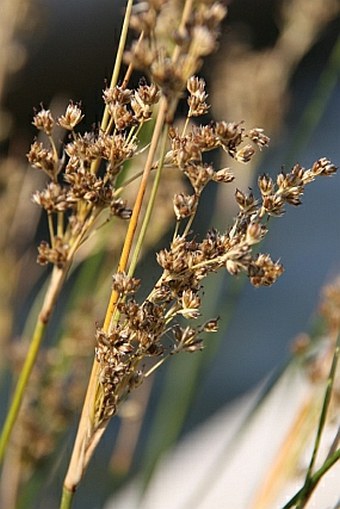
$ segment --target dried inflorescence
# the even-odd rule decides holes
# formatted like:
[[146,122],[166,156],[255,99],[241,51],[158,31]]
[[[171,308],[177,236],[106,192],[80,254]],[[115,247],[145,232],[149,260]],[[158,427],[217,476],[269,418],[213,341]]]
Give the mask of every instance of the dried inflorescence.
[[[119,195],[122,189],[117,189],[116,182],[126,162],[138,154],[139,143],[135,135],[136,127],[141,128],[144,123],[151,118],[154,105],[159,101],[160,95],[158,88],[154,84],[149,85],[143,80],[135,91],[117,86],[111,89],[104,90],[103,98],[108,110],[110,120],[108,129],[82,133],[76,133],[75,128],[83,118],[81,107],[71,101],[64,114],[55,120],[50,110],[43,108],[35,114],[33,123],[38,130],[44,132],[48,139],[48,146],[39,141],[34,141],[27,156],[30,163],[34,168],[44,171],[50,179],[44,190],[36,192],[33,196],[33,201],[47,212],[50,232],[50,243],[43,241],[39,248],[38,262],[42,264],[51,263],[61,268],[70,261],[77,247],[88,237],[89,233],[100,213],[106,210],[110,217],[115,216],[129,220],[131,212],[126,203]],[[70,133],[63,144],[57,145],[52,137],[56,126],[61,127]]]
[[[146,300],[140,304],[127,294],[134,293],[140,283],[119,273],[114,276],[114,287],[122,299],[118,305],[120,317],[111,334],[97,333],[96,355],[101,367],[101,383],[108,402],[100,409],[107,408],[102,417],[107,418],[114,413],[120,398],[134,386],[136,373],[140,382],[142,375],[139,364],[147,356],[158,357],[185,351],[192,352],[203,349],[202,333],[217,331],[217,320],[211,320],[205,324],[181,326],[181,319],[196,320],[200,317],[202,282],[210,274],[224,268],[232,275],[246,273],[251,283],[256,287],[272,285],[284,271],[282,263],[272,260],[269,254],[254,253],[254,247],[262,241],[268,230],[268,217],[282,215],[286,204],[300,205],[305,185],[321,175],[333,175],[337,168],[325,158],[316,161],[309,170],[296,164],[289,173],[280,173],[275,181],[266,174],[258,178],[259,197],[255,198],[252,191],[246,194],[236,189],[235,196],[239,211],[233,225],[224,233],[211,229],[201,241],[193,239],[185,224],[194,217],[202,190],[209,181],[228,182],[232,180],[232,172],[223,170],[224,179],[215,178],[216,173],[211,165],[196,164],[190,158],[185,162],[177,160],[172,149],[167,156],[168,164],[176,165],[188,177],[195,194],[177,193],[174,198],[174,210],[178,223],[183,225],[183,233],[176,236],[168,249],[161,250],[157,255],[157,261],[163,271],[161,276]],[[195,147],[195,161],[200,161],[207,145],[201,145],[201,152]],[[243,141],[242,130],[238,134],[239,143]],[[263,137],[262,130],[251,130]],[[214,148],[219,146],[219,140],[215,143]],[[112,394],[116,397],[113,403]],[[170,138],[173,144],[172,132]]]
[[[216,47],[220,24],[226,14],[226,9],[221,2],[197,2],[190,14],[188,22],[178,25],[178,18],[180,14],[179,5],[175,2],[166,0],[158,2],[151,1],[137,4],[131,20],[131,25],[142,37],[132,45],[131,49],[125,53],[125,60],[147,75],[151,82],[155,83],[171,103],[177,100],[182,94],[188,79],[193,79],[193,75],[198,71],[202,64],[202,58],[214,51]],[[205,103],[205,96],[199,81],[191,83],[192,96],[190,100],[190,116],[205,113],[208,107]],[[176,45],[176,52],[172,51]]]
[[[215,169],[213,164],[207,161],[208,152],[224,151],[233,162],[249,163],[257,151],[269,146],[269,139],[260,127],[247,130],[243,122],[220,121],[191,125],[190,120],[204,115],[210,110],[204,80],[196,76],[203,57],[215,49],[219,24],[227,12],[221,3],[208,0],[194,2],[187,21],[171,28],[172,18],[171,9],[179,9],[181,3],[164,0],[150,0],[136,5],[130,24],[141,35],[125,55],[126,62],[145,73],[148,79],[142,79],[136,89],[128,89],[126,83],[104,89],[103,98],[109,119],[106,126],[87,133],[76,133],[75,128],[83,117],[80,105],[71,102],[62,116],[55,120],[49,110],[41,109],[34,118],[34,125],[48,136],[49,147],[35,140],[28,155],[31,164],[46,173],[50,180],[45,190],[36,193],[33,200],[47,212],[51,241],[40,244],[38,261],[43,264],[49,262],[61,269],[67,265],[76,249],[87,237],[102,210],[125,219],[130,218],[130,210],[120,196],[125,182],[120,178],[127,161],[135,158],[149,146],[142,146],[138,137],[145,122],[151,119],[158,102],[160,112],[164,106],[163,134],[168,133],[168,146],[152,157],[150,169],[176,170],[188,180],[191,189],[175,193],[173,204],[176,221],[175,232],[169,247],[158,252],[159,278],[146,298],[139,303],[136,294],[143,282],[132,277],[133,270],[121,270],[113,276],[114,309],[103,327],[97,327],[95,354],[99,369],[91,426],[91,430],[98,430],[117,411],[117,406],[130,390],[143,380],[144,360],[151,357],[151,365],[156,366],[168,356],[183,351],[194,352],[203,348],[203,334],[217,331],[217,319],[200,322],[204,278],[221,269],[234,276],[244,272],[255,287],[272,285],[283,272],[282,263],[271,259],[270,254],[257,253],[257,246],[266,236],[270,216],[282,216],[286,205],[300,205],[305,186],[319,176],[335,174],[336,167],[325,158],[318,159],[309,170],[297,164],[287,173],[282,172],[274,179],[266,174],[258,177],[258,191],[235,191],[235,200],[239,211],[233,223],[222,233],[212,228],[199,240],[191,231],[204,189],[209,183],[228,184],[235,178],[230,168]],[[188,108],[186,120],[181,130],[173,125],[173,118],[179,99],[186,95]],[[67,130],[68,137],[63,145],[57,147],[53,139],[55,125]]]

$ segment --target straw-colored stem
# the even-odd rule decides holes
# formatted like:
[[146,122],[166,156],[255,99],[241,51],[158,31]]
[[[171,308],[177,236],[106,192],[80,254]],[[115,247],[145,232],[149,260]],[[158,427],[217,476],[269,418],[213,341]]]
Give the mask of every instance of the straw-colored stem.
[[[115,61],[114,69],[112,75],[110,86],[111,89],[115,87],[118,81],[125,47],[128,33],[129,25],[130,18],[133,5],[133,0],[128,0],[127,3],[123,24],[116,56]],[[109,118],[109,112],[108,107],[105,107],[104,113],[102,119],[101,126],[101,130],[105,132]]]
[[[99,428],[95,429],[94,418],[94,410],[97,396],[100,389],[98,380],[100,369],[99,364],[94,360],[84,404],[82,411],[69,467],[64,482],[64,490],[72,493],[76,490],[93,452],[105,429],[108,421],[102,422]],[[178,101],[169,104],[167,98],[163,96],[160,103],[147,158],[124,242],[118,266],[117,272],[126,272],[131,251],[149,178],[154,162],[162,131],[164,127],[167,115],[171,106],[171,113]],[[119,295],[117,291],[113,290],[108,304],[103,326],[104,332],[108,332],[114,319]],[[181,21],[180,27],[184,27],[191,11],[192,0],[186,0]],[[174,63],[179,55],[180,49],[177,45],[172,58]],[[124,23],[130,15],[126,14]]]
[[58,212],[57,217],[57,235],[61,238],[63,237],[64,233],[64,221],[65,217],[63,212]]
[[51,213],[49,211],[47,214],[48,223],[49,233],[50,238],[51,246],[54,247],[55,241],[54,227],[53,222],[53,218]]

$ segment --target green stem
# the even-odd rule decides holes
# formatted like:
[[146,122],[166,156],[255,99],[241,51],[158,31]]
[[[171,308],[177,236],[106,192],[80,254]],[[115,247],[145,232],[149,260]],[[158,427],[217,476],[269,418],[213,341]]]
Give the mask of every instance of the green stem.
[[326,421],[327,413],[329,406],[335,378],[336,370],[340,352],[340,335],[338,333],[335,351],[333,357],[332,363],[327,381],[327,385],[324,398],[316,437],[312,455],[305,479],[304,485],[288,504],[291,503],[291,505],[286,505],[283,509],[287,509],[296,503],[296,509],[302,509],[308,501],[320,479],[335,462],[340,456],[340,450],[336,451],[333,455],[329,456],[319,470],[313,475],[312,474],[320,444],[322,435]]
[[36,322],[32,338],[26,358],[18,380],[7,416],[3,426],[0,438],[0,462],[3,460],[4,454],[20,409],[22,401],[28,381],[36,360],[46,329],[50,317],[68,271],[68,266],[63,269],[54,268],[51,277],[50,283],[46,293],[43,305]]
[[[327,472],[340,458],[340,448],[335,453],[330,456],[320,468],[315,473],[310,479],[309,486],[309,493],[311,494],[316,487],[318,483],[321,479]],[[285,505],[282,509],[289,509],[292,507],[298,507],[297,505],[304,494],[304,487],[302,487]]]
[[306,483],[310,477],[315,463],[317,453],[319,449],[322,433],[325,425],[327,413],[331,397],[331,395],[334,383],[336,369],[339,356],[339,349],[340,347],[339,342],[340,334],[338,337],[330,371],[327,382],[327,385],[320,418],[318,429],[311,460],[306,476]]
[[128,275],[132,276],[135,270],[138,260],[139,255],[142,248],[143,243],[147,230],[150,220],[158,190],[162,172],[168,135],[168,126],[165,126],[162,136],[161,143],[161,155],[158,164],[157,170],[150,197],[145,214],[141,228],[132,257],[130,265]]
[[338,37],[330,55],[328,62],[321,74],[313,96],[306,107],[299,121],[292,139],[294,140],[289,152],[287,159],[287,166],[291,166],[296,159],[296,154],[301,153],[309,141],[325,110],[328,101],[336,85],[339,78],[340,68],[340,37]]
[[21,372],[16,388],[12,403],[5,422],[3,428],[0,439],[0,461],[2,460],[10,436],[19,411],[25,388],[37,355],[46,326],[47,325],[38,320],[36,324],[30,348],[25,360],[24,366]]
[[64,486],[62,493],[62,497],[60,505],[60,509],[71,509],[73,501],[74,493],[74,492],[67,490]]
[[[129,26],[129,23],[133,4],[133,0],[128,0],[127,2],[125,14],[117,52],[115,60],[115,63],[110,85],[111,89],[115,87],[118,81],[120,71],[124,52],[126,43]],[[106,105],[104,112],[101,124],[101,130],[105,131],[107,127],[109,118],[109,110]]]

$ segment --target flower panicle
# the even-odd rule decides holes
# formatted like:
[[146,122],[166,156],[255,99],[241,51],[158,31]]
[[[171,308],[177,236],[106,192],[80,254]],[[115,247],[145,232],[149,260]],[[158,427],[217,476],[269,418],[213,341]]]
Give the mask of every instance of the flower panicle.
[[[139,164],[141,155],[149,150],[151,171],[157,172],[156,182],[161,170],[170,173],[176,171],[188,182],[189,188],[176,192],[172,200],[175,223],[175,233],[169,245],[155,253],[160,275],[146,298],[139,299],[139,289],[144,292],[144,281],[133,277],[134,265],[128,263],[135,238],[131,240],[126,260],[113,276],[111,300],[103,326],[98,326],[95,335],[95,368],[89,386],[91,408],[85,408],[88,421],[81,428],[75,454],[91,454],[93,437],[117,411],[120,402],[154,369],[170,356],[183,352],[193,353],[202,350],[206,334],[218,331],[218,318],[204,321],[202,307],[204,282],[208,276],[221,270],[233,276],[244,274],[255,287],[272,286],[285,271],[280,260],[273,260],[269,254],[258,252],[258,247],[268,232],[270,218],[283,216],[287,205],[300,206],[306,186],[321,176],[331,176],[338,170],[329,159],[320,158],[308,170],[297,164],[288,172],[281,171],[276,178],[264,173],[257,178],[257,189],[245,191],[236,188],[234,196],[238,212],[232,223],[221,232],[212,227],[200,240],[193,232],[194,220],[207,186],[233,183],[234,175],[231,167],[216,168],[208,160],[209,154],[223,151],[228,157],[232,166],[234,162],[247,164],[269,145],[269,138],[261,127],[247,128],[243,121],[231,122],[221,120],[198,123],[210,110],[205,80],[198,76],[204,57],[214,51],[218,42],[220,23],[228,11],[220,1],[194,1],[188,14],[178,23],[172,9],[181,10],[181,3],[168,0],[149,0],[135,5],[129,25],[140,35],[123,57],[130,68],[142,71],[145,75],[134,89],[125,82],[104,88],[102,97],[109,120],[88,132],[80,131],[84,115],[80,103],[70,102],[62,115],[55,119],[51,111],[43,107],[34,115],[33,124],[47,139],[34,141],[27,155],[30,165],[45,173],[49,179],[45,188],[33,194],[33,201],[45,211],[48,221],[50,240],[42,241],[38,249],[38,262],[43,265],[50,263],[59,269],[67,267],[77,249],[90,235],[96,226],[100,215],[105,214],[108,221],[114,216],[134,222],[137,208],[132,211],[122,193],[130,182],[141,176],[139,171],[125,180],[130,161]],[[184,127],[179,128],[174,120],[179,100],[186,97],[187,113]],[[71,467],[71,490],[75,489],[86,461],[81,457],[81,469]],[[148,130],[143,127],[152,119],[156,119],[150,144],[145,140]],[[56,129],[64,131],[65,139],[58,143],[54,140]],[[154,136],[159,119],[163,119],[158,138]],[[160,149],[162,129],[167,147]],[[151,150],[155,138],[159,149]]]

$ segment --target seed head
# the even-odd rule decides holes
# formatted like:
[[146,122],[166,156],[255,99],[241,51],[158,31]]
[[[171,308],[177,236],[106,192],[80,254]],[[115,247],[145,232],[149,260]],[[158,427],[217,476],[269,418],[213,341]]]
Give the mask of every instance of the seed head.
[[254,147],[248,144],[237,151],[235,155],[235,159],[240,162],[245,163],[246,163],[250,162],[255,153],[255,151]]
[[258,146],[260,150],[263,148],[268,146],[270,141],[270,138],[264,134],[264,130],[260,128],[253,128],[255,129],[251,129],[248,133],[248,137]]
[[64,129],[72,131],[77,124],[81,121],[84,116],[81,110],[79,105],[70,101],[69,105],[67,107],[65,114],[60,116],[58,119],[58,124]]
[[189,217],[193,214],[196,209],[197,204],[197,200],[195,195],[188,195],[184,193],[180,193],[174,195],[173,204],[174,210],[177,220],[183,219]]
[[27,155],[27,159],[32,166],[36,168],[44,171],[54,180],[58,172],[58,162],[55,158],[55,154],[51,150],[44,148],[42,143],[35,141],[31,146],[30,150]]
[[279,276],[283,274],[284,269],[282,265],[278,262],[273,262],[268,254],[259,254],[249,267],[248,274],[251,282],[255,287],[264,286],[270,286],[275,283]]
[[188,289],[183,292],[180,302],[181,306],[179,313],[189,320],[191,318],[196,319],[200,314],[199,309],[201,304],[201,300],[198,295],[191,290],[192,289]]
[[132,277],[130,277],[123,272],[119,272],[112,276],[113,283],[112,284],[112,288],[122,295],[134,294],[139,287],[140,285],[140,280]]
[[45,132],[47,136],[50,136],[52,132],[55,122],[52,115],[50,110],[46,110],[42,107],[40,111],[36,113],[33,119],[33,124],[37,129]]
[[235,177],[232,173],[229,168],[225,168],[218,170],[213,174],[212,179],[213,180],[216,182],[230,183],[231,182],[235,179]]

